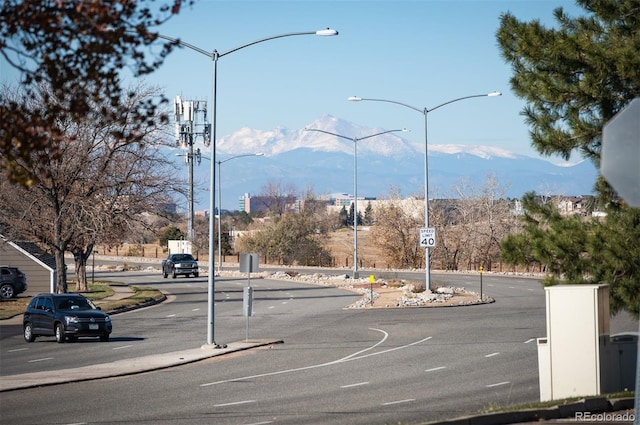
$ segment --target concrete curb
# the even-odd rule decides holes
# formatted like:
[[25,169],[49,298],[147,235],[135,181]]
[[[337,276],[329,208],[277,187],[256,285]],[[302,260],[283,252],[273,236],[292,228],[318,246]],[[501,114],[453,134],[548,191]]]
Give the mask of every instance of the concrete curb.
[[596,414],[618,412],[633,409],[635,400],[634,397],[618,399],[610,399],[603,397],[594,397],[596,398],[583,399],[574,403],[552,407],[545,409],[533,409],[516,411],[485,414],[465,417],[442,421],[425,423],[425,425],[502,425],[544,421],[561,419],[568,424],[576,422],[584,422],[585,419],[580,420],[575,419],[577,413],[585,413]]

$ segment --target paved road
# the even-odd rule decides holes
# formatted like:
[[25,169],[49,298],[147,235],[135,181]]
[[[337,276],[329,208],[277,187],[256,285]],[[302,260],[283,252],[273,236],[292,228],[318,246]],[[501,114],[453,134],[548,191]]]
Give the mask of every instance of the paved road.
[[[279,338],[285,343],[166,370],[136,376],[3,393],[0,414],[7,423],[120,423],[193,424],[316,423],[356,424],[411,423],[455,417],[487,408],[538,400],[537,351],[534,338],[545,335],[543,290],[535,280],[484,278],[485,290],[497,303],[470,307],[388,310],[343,310],[356,297],[342,291],[287,282],[251,280],[256,289],[255,316],[250,319],[251,338]],[[174,301],[151,309],[113,316],[118,333],[110,343],[57,344],[50,342],[23,343],[18,336],[2,340],[2,373],[64,366],[97,355],[100,362],[125,356],[138,349],[138,354],[196,346],[203,342],[206,295],[206,281],[179,279],[156,283],[176,297]],[[218,279],[217,324],[219,339],[234,341],[245,339],[245,319],[241,313],[241,290],[247,280]],[[454,276],[472,286],[478,277]],[[33,410],[34,400],[41,410]],[[49,412],[57,412],[53,422]]]

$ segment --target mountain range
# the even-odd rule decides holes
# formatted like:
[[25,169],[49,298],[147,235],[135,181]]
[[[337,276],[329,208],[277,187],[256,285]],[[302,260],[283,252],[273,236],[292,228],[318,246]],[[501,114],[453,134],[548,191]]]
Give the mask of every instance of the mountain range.
[[[399,189],[403,196],[424,194],[424,146],[409,140],[404,132],[386,129],[364,127],[326,114],[302,129],[292,130],[280,127],[267,131],[245,128],[218,139],[216,161],[221,161],[220,178],[221,195],[223,209],[237,210],[238,198],[247,193],[253,196],[263,194],[266,184],[277,184],[284,188],[294,187],[300,196],[309,188],[316,196],[354,193],[354,143],[357,149],[358,197],[386,198],[392,188]],[[598,173],[594,165],[587,161],[574,164],[557,165],[543,159],[517,154],[497,147],[448,144],[429,144],[429,197],[455,197],[455,187],[465,182],[480,190],[489,177],[495,177],[504,196],[518,198],[527,192],[573,196],[593,194],[592,188]],[[210,170],[207,162],[203,161],[202,165],[194,168],[196,187],[195,210],[208,209],[208,197],[205,192],[208,185]],[[234,156],[257,153],[264,155],[233,158]],[[338,137],[323,132],[344,135]]]

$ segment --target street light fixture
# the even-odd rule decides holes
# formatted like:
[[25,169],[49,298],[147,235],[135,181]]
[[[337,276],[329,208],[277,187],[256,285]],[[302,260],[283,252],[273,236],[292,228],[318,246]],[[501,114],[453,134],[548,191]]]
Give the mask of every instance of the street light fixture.
[[353,279],[359,279],[358,262],[358,249],[357,226],[358,218],[357,203],[358,199],[357,188],[357,142],[359,141],[389,133],[396,132],[404,132],[408,130],[404,129],[398,129],[381,132],[363,137],[353,137],[353,138],[342,135],[319,129],[309,129],[305,128],[304,131],[314,131],[353,141],[354,150],[354,174],[353,178],[354,184],[354,214],[353,218],[354,238],[354,266]]
[[219,214],[218,223],[218,273],[222,272],[222,255],[221,232],[221,220],[222,216],[221,199],[221,164],[237,158],[252,156],[264,156],[264,153],[257,153],[253,154],[242,154],[235,156],[231,157],[221,161],[217,161],[218,167],[218,216]]
[[[473,95],[456,98],[440,104],[432,108],[420,108],[396,101],[383,99],[365,98],[354,96],[348,98],[349,101],[377,101],[397,104],[419,112],[424,115],[424,139],[425,143],[424,166],[425,215],[425,228],[429,228],[428,191],[428,117],[428,113],[449,104],[467,99],[482,97],[492,97],[501,96],[500,92],[495,91],[487,94],[483,94]],[[425,248],[425,288],[431,290],[430,273],[430,249],[427,245]]]
[[[216,152],[216,132],[217,128],[216,124],[217,84],[217,63],[220,58],[237,51],[250,46],[267,41],[286,37],[302,35],[334,36],[338,35],[338,31],[328,28],[322,30],[307,32],[302,32],[288,33],[271,36],[247,43],[223,52],[205,50],[191,44],[175,38],[157,34],[158,38],[164,39],[195,51],[208,57],[213,61],[213,91],[212,108],[211,157],[210,180],[210,206],[209,204],[210,215],[215,211],[215,174]],[[214,265],[215,245],[214,241],[215,229],[215,220],[210,216],[209,231],[209,256],[208,279],[208,319],[207,344],[216,348],[222,348],[215,341],[214,335],[215,301],[215,286]]]

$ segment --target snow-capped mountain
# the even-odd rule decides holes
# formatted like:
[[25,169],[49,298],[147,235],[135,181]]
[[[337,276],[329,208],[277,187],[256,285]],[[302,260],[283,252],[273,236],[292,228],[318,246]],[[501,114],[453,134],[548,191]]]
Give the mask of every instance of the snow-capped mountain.
[[[217,161],[223,161],[236,155],[251,153],[263,153],[261,157],[248,156],[221,164],[220,179],[223,209],[237,209],[237,199],[246,193],[259,196],[268,183],[277,183],[285,187],[294,186],[301,193],[310,187],[316,195],[339,193],[353,194],[354,138],[357,144],[358,196],[385,198],[391,188],[399,188],[404,196],[424,194],[424,146],[406,139],[407,133],[395,131],[373,137],[368,136],[389,131],[389,129],[367,128],[326,114],[302,129],[292,130],[280,127],[267,131],[245,128],[217,140]],[[590,195],[598,172],[590,162],[584,162],[573,165],[555,165],[547,161],[513,153],[498,147],[434,144],[429,146],[429,197],[455,197],[453,187],[464,180],[480,189],[490,175],[495,177],[505,192],[505,196],[520,197],[526,192],[535,191],[539,193],[569,195]],[[195,167],[196,181],[208,183],[210,167]],[[208,197],[202,188],[196,194],[196,209],[207,209]],[[311,129],[348,136],[338,137]]]

